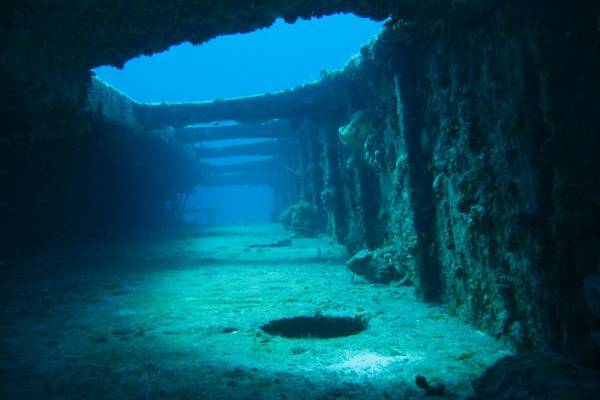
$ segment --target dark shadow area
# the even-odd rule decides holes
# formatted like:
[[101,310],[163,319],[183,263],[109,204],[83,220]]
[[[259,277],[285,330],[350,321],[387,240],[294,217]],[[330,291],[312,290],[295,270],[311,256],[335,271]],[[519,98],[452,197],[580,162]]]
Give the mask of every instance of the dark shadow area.
[[367,321],[361,317],[334,317],[317,315],[315,316],[302,316],[271,321],[260,328],[271,335],[282,336],[288,338],[322,338],[326,339],[330,338],[345,337],[357,334],[367,329],[368,325]]
[[[384,396],[384,393],[392,393],[396,399],[416,395],[418,389],[408,384],[394,384],[382,382],[369,382],[357,383],[345,381],[321,381],[317,385],[303,374],[296,374],[274,370],[252,368],[216,363],[207,359],[184,368],[170,371],[153,362],[145,362],[136,359],[130,361],[130,365],[139,373],[115,372],[90,365],[77,369],[71,366],[66,367],[60,375],[55,372],[47,375],[35,367],[24,372],[24,376],[37,383],[30,385],[13,385],[17,378],[14,371],[0,370],[0,378],[11,384],[0,388],[1,398],[79,398],[80,393],[87,393],[92,398],[136,398],[142,389],[142,395],[151,398],[172,399],[195,398],[199,399],[218,398],[224,399],[295,398],[333,399],[338,398],[365,398],[370,395]],[[114,384],[115,379],[120,379],[123,383],[119,385]],[[98,347],[105,346],[105,343],[97,343]],[[45,382],[43,386],[37,382]],[[161,384],[155,383],[160,379]]]

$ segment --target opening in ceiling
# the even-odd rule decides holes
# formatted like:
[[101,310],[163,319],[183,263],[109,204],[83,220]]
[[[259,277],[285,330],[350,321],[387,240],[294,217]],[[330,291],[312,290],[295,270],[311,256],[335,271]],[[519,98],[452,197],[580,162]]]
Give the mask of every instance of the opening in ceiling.
[[98,77],[140,102],[177,102],[198,101],[239,97],[279,91],[319,79],[322,71],[342,68],[346,63],[370,38],[381,30],[383,22],[377,22],[350,14],[340,14],[318,19],[300,20],[290,25],[279,19],[269,28],[258,30],[251,33],[222,36],[197,47],[187,43],[171,47],[168,51],[150,56],[143,56],[130,60],[122,70],[112,67],[101,67],[93,70]]

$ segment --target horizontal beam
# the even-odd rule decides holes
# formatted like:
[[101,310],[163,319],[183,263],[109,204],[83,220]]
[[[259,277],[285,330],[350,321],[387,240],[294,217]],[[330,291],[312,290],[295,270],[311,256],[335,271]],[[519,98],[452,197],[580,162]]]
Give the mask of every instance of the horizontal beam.
[[225,140],[251,138],[272,138],[289,137],[293,135],[289,121],[285,120],[274,120],[270,122],[255,124],[246,124],[210,127],[188,127],[175,130],[175,138],[183,142],[190,143],[205,141]]
[[260,185],[264,185],[273,187],[278,185],[282,178],[273,174],[256,174],[240,173],[238,174],[228,174],[208,175],[203,178],[200,184],[203,186],[221,186],[244,185],[249,185],[253,186]]
[[216,121],[232,120],[244,123],[253,123],[270,121],[274,119],[318,119],[328,115],[328,119],[335,115],[346,115],[350,99],[349,94],[356,91],[356,87],[365,84],[362,80],[352,79],[353,75],[342,71],[336,71],[323,80],[313,83],[302,85],[290,90],[269,94],[225,100],[217,100],[206,102],[176,103],[146,104],[136,103],[135,108],[136,119],[145,130],[161,129],[170,126],[178,128],[199,123],[206,123]]
[[289,152],[291,141],[275,140],[247,144],[218,147],[199,147],[195,149],[196,155],[202,159],[221,158],[240,156],[272,156],[284,154]]
[[140,105],[123,93],[98,78],[92,77],[87,94],[87,109],[108,121],[126,126],[133,129],[140,129],[141,125],[138,120],[136,110]]
[[96,78],[92,79],[92,83],[88,92],[88,109],[106,118],[142,131],[162,130],[169,127],[180,128],[191,125],[219,121],[232,120],[244,124],[257,124],[279,119],[290,120],[335,121],[340,124],[347,116],[349,109],[364,109],[365,98],[364,94],[368,80],[361,75],[367,74],[359,64],[350,64],[343,70],[329,73],[319,81],[303,85],[284,91],[254,96],[204,102],[176,103],[138,103],[109,85]]
[[283,163],[279,160],[273,159],[268,160],[254,161],[222,165],[207,165],[205,169],[207,175],[227,174],[234,173],[250,173],[271,174],[277,171],[282,171],[284,167]]

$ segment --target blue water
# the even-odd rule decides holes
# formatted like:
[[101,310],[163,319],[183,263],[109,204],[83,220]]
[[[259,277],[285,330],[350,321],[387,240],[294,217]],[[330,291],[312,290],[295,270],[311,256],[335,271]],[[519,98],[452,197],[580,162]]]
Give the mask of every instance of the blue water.
[[[279,91],[319,79],[322,70],[342,69],[349,59],[373,36],[381,30],[383,24],[349,14],[341,14],[319,19],[300,20],[291,26],[280,19],[273,26],[250,33],[222,36],[199,46],[184,43],[159,54],[131,59],[121,70],[111,67],[101,67],[94,70],[97,76],[129,95],[133,99],[142,102],[178,102],[223,99]],[[272,190],[265,186],[231,186],[212,188],[198,187],[188,204],[191,209],[211,208],[210,217],[200,213],[189,214],[187,219],[194,219],[202,223],[262,223],[268,221],[273,207]],[[221,162],[241,162],[241,159],[232,158]]]

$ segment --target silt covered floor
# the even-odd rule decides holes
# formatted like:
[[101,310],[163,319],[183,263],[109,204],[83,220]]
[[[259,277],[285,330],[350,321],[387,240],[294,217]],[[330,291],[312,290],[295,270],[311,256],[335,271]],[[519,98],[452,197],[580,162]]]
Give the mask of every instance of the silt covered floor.
[[[423,375],[432,383],[445,383],[448,398],[462,398],[470,392],[470,382],[497,359],[510,353],[499,341],[446,314],[442,307],[417,302],[410,287],[374,285],[352,277],[345,267],[346,253],[329,238],[293,238],[289,247],[250,247],[274,243],[293,236],[278,225],[185,228],[181,231],[98,241],[75,245],[56,244],[43,255],[16,265],[6,265],[1,278],[0,397],[14,399],[262,399],[418,399],[426,396],[415,384],[415,376]],[[330,339],[308,338],[292,339],[266,334],[260,326],[279,318],[316,315],[360,317],[369,323],[366,330],[351,336]]]

